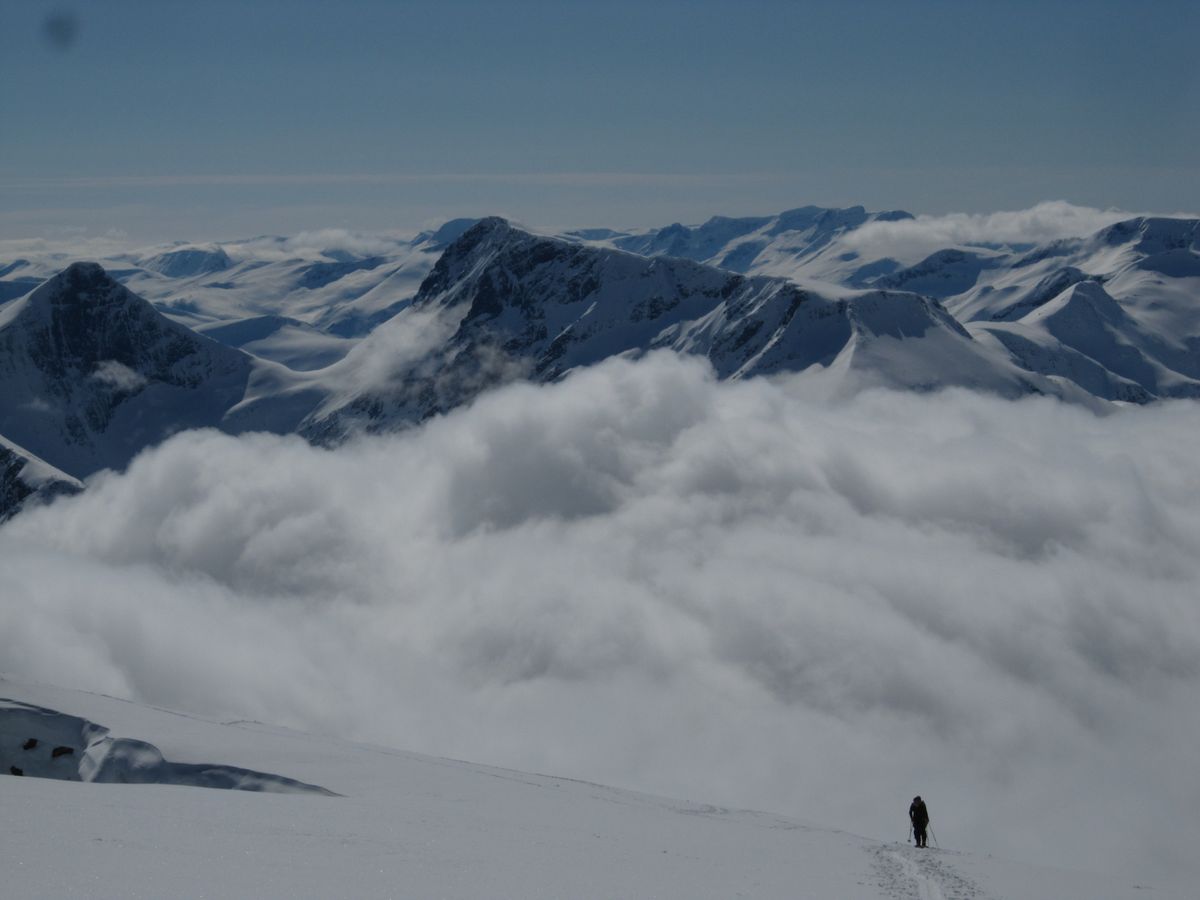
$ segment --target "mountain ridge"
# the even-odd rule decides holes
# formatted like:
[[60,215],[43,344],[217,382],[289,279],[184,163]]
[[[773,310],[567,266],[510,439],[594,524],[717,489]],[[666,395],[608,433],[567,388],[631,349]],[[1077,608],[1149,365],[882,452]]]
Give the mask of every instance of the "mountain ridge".
[[[448,322],[449,337],[421,366],[436,369],[440,383],[460,386],[448,396],[429,391],[429,378],[396,371],[399,387],[366,391],[344,404],[342,410],[308,422],[306,434],[342,434],[359,426],[378,431],[398,419],[417,421],[466,402],[482,389],[519,377],[537,382],[554,381],[572,370],[611,358],[667,349],[706,358],[720,380],[830,367],[841,357],[846,369],[863,369],[859,360],[870,359],[871,375],[895,386],[926,388],[937,383],[937,376],[923,367],[919,380],[907,379],[905,365],[921,352],[915,344],[935,336],[940,357],[953,363],[945,366],[944,383],[993,389],[1014,396],[1026,393],[1055,393],[1057,388],[992,357],[936,300],[904,292],[835,290],[830,296],[781,278],[740,275],[677,257],[650,257],[527,232],[496,216],[479,221],[447,248],[419,289],[408,310],[379,327],[381,333],[404,327],[408,316],[433,315]],[[884,339],[897,343],[888,353],[869,354],[864,348]]]
[[[135,452],[184,427],[295,432],[332,444],[355,432],[400,429],[469,402],[482,391],[514,380],[548,382],[608,358],[668,351],[704,357],[722,380],[819,369],[856,382],[923,391],[955,385],[1015,396],[1047,394],[1094,406],[1200,394],[1200,219],[1131,216],[1086,236],[1031,245],[955,245],[911,260],[860,252],[858,235],[865,226],[909,227],[909,213],[802,207],[771,217],[712,217],[703,224],[635,232],[595,229],[558,235],[536,234],[499,217],[454,220],[410,239],[331,233],[304,239],[260,238],[238,244],[179,245],[113,259],[110,273],[97,263],[74,262],[28,291],[31,279],[53,261],[23,255],[2,268],[19,297],[0,304],[0,434],[74,476],[125,465]],[[769,250],[734,260],[745,273],[713,264],[763,238]],[[171,254],[186,271],[172,278],[144,266]],[[141,298],[129,285],[150,288],[154,302]],[[678,241],[684,256],[667,254]]]

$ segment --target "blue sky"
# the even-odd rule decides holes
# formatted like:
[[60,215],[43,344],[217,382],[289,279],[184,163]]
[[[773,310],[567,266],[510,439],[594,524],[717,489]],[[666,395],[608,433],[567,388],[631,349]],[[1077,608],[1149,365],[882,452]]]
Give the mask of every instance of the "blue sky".
[[[319,227],[410,228],[453,216],[499,212],[534,224],[630,226],[701,220],[714,213],[761,213],[809,203],[933,212],[1014,209],[1057,198],[1094,206],[1167,211],[1200,208],[1196,160],[1200,139],[1200,4],[1193,2],[874,2],[724,2],[467,2],[98,2],[69,5],[7,0],[0,7],[0,237],[115,229],[138,237],[205,238]],[[73,14],[77,29],[66,46],[47,38],[47,16]]]

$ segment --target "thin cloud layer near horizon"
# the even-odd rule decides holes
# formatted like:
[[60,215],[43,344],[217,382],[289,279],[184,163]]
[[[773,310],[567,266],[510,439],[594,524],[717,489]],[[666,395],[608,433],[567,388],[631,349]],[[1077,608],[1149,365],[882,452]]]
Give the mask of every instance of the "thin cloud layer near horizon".
[[139,239],[215,239],[333,227],[367,230],[417,227],[435,218],[501,213],[540,226],[642,227],[723,215],[764,214],[803,204],[903,208],[919,215],[1018,209],[1057,198],[1096,208],[1200,209],[1193,150],[1200,142],[1200,77],[1193,62],[1200,21],[1196,4],[1166,0],[1146,9],[1115,2],[905,3],[666,2],[577,4],[461,0],[443,3],[140,4],[4,3],[0,10],[6,33],[16,36],[0,67],[0,237],[120,231]]

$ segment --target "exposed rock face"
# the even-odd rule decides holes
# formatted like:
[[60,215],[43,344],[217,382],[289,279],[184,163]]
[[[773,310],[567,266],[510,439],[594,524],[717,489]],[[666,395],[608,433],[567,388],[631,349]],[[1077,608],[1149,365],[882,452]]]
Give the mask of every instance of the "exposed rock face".
[[48,465],[12,443],[0,437],[0,522],[5,521],[30,504],[48,501],[56,497],[79,492],[83,487],[78,481]]
[[[1039,389],[1006,361],[991,358],[936,300],[909,293],[877,291],[822,294],[781,278],[751,278],[678,258],[643,256],[531,234],[495,217],[480,221],[445,251],[409,307],[378,330],[403,329],[422,316],[442,322],[445,338],[426,354],[392,371],[386,381],[371,385],[333,411],[326,410],[306,423],[306,434],[330,441],[352,429],[382,430],[452,409],[492,385],[519,378],[545,382],[611,357],[665,349],[706,357],[719,378],[739,378],[831,366],[840,359],[848,369],[868,364],[883,382],[921,388],[940,384],[967,384],[1017,394]],[[943,368],[943,380],[925,358],[935,349]],[[889,352],[874,352],[885,342]]]
[[183,428],[218,424],[226,411],[242,399],[251,368],[251,358],[168,320],[147,303],[113,280],[96,263],[76,263],[0,314],[0,432],[48,462],[80,478],[102,467],[123,466],[137,451]]

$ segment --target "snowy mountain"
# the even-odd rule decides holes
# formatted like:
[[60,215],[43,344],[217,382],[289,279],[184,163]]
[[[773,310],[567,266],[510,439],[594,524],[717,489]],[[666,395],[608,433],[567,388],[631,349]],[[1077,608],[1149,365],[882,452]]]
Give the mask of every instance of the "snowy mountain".
[[1143,403],[1159,397],[1196,396],[1200,339],[1200,219],[1138,217],[1110,225],[1087,237],[1058,240],[1038,245],[955,245],[911,261],[901,249],[892,255],[864,252],[856,236],[871,223],[908,221],[908,213],[868,213],[861,209],[827,210],[811,207],[767,218],[730,219],[719,217],[697,227],[674,225],[644,233],[577,232],[572,237],[604,246],[621,247],[651,256],[668,255],[697,259],[735,272],[781,275],[808,286],[831,282],[848,288],[908,291],[939,300],[974,337],[1021,369],[1065,382],[1101,399]]
[[139,705],[104,696],[0,678],[0,749],[6,813],[15,824],[0,847],[6,892],[15,897],[77,898],[147,896],[198,897],[433,897],[454,898],[537,897],[781,898],[899,900],[913,897],[1084,900],[1185,896],[1160,885],[1049,868],[859,836],[775,815],[657,797],[549,775],[529,774],[304,734],[257,722],[216,720]]
[[0,523],[19,512],[27,503],[44,502],[58,496],[76,493],[82,489],[81,483],[0,436]]
[[415,327],[414,322],[436,320],[446,336],[427,352],[387,371],[383,384],[369,384],[334,409],[323,408],[304,426],[307,434],[327,441],[357,428],[384,430],[456,407],[491,386],[521,377],[543,383],[611,357],[667,349],[708,358],[718,378],[741,378],[820,367],[858,373],[876,382],[915,389],[958,384],[1012,395],[1059,392],[1054,382],[1026,374],[1000,354],[978,344],[936,300],[903,292],[829,290],[820,294],[782,278],[749,278],[675,257],[650,257],[533,234],[495,217],[477,223],[445,251],[409,307],[377,329],[377,340]]
[[208,247],[185,247],[160,253],[144,261],[145,268],[171,278],[186,278],[223,271],[231,267],[234,263],[220,246],[210,246]]
[[[134,254],[113,261],[117,279],[179,321],[192,327],[232,325],[241,321],[274,317],[292,320],[348,342],[363,335],[407,305],[442,250],[475,220],[455,220],[435,231],[423,232],[410,238],[319,233],[292,238],[265,237],[213,245]],[[289,365],[299,359],[303,368],[310,369],[326,363],[321,351],[312,359],[296,355],[293,347],[282,357],[267,356]],[[213,334],[220,341],[224,332]]]
[[[676,223],[663,228],[631,233],[592,231],[571,232],[566,236],[647,256],[667,256],[689,259],[739,273],[795,277],[803,272],[804,277],[838,281],[855,287],[863,279],[854,277],[864,265],[856,255],[839,249],[843,237],[872,222],[892,222],[912,219],[911,214],[899,210],[871,213],[859,206],[842,209],[807,206],[786,211],[775,216],[734,218],[717,216],[698,226],[687,226]],[[901,264],[888,259],[880,271],[892,271]],[[831,271],[839,277],[829,278]]]
[[254,364],[250,356],[205,338],[165,318],[148,303],[111,279],[97,263],[75,263],[28,295],[0,310],[0,433],[55,466],[80,478],[103,467],[123,467],[136,452],[184,428],[217,425],[230,408],[243,400]]
[[975,336],[988,336],[1003,345],[1023,368],[1046,374],[1062,374],[1097,396],[1143,403],[1157,397],[1200,397],[1200,219],[1137,218],[1111,225],[1088,238],[1056,242],[996,260],[968,290],[946,300],[946,304]]
[[109,271],[74,264],[33,290],[37,277],[63,262],[59,255],[22,257],[0,268],[0,285],[12,299],[0,302],[0,433],[74,476],[126,463],[134,453],[179,429],[208,425],[230,430],[298,431],[318,441],[337,441],[357,429],[388,430],[455,408],[493,385],[520,378],[544,383],[613,356],[668,350],[705,357],[721,379],[814,369],[911,390],[960,385],[1015,396],[1038,392],[1092,404],[1200,396],[1200,221],[1143,217],[1116,223],[1090,236],[1033,245],[955,245],[921,257],[861,252],[863,228],[907,228],[908,213],[805,207],[769,217],[723,218],[636,233],[594,229],[557,237],[531,233],[500,219],[462,220],[407,238],[334,232],[207,245],[176,245],[107,259]]

